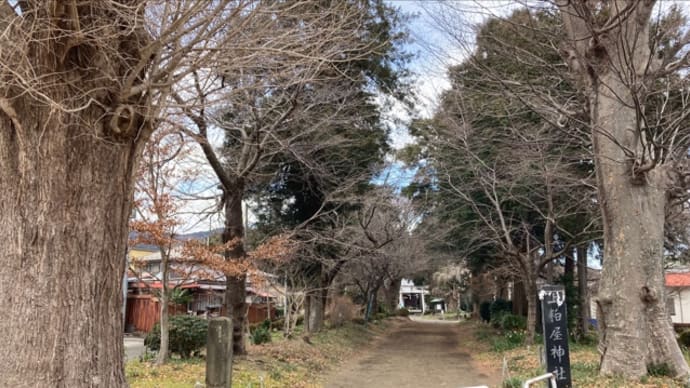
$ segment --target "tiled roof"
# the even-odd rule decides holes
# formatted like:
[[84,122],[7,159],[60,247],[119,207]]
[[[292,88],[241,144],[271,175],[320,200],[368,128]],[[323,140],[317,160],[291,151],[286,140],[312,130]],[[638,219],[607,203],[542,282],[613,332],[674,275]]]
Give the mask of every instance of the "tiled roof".
[[690,272],[680,272],[676,273],[665,273],[665,283],[667,287],[690,287]]

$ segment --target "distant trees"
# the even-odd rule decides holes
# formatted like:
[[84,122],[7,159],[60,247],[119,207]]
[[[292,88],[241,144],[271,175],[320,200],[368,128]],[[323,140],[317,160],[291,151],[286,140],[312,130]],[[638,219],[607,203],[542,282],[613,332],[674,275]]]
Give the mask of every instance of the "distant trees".
[[[244,48],[241,59],[227,63],[219,62],[213,67],[195,72],[189,81],[189,88],[174,93],[174,98],[182,107],[178,124],[186,134],[196,139],[220,183],[225,216],[223,242],[236,241],[224,254],[228,260],[242,260],[244,256],[244,222],[241,204],[251,194],[260,192],[268,186],[279,187],[286,172],[299,169],[310,172],[321,181],[331,179],[330,163],[323,164],[321,159],[362,141],[330,130],[335,127],[347,128],[358,121],[353,112],[363,112],[370,103],[364,90],[366,77],[362,65],[388,53],[391,44],[385,31],[373,31],[371,23],[377,15],[378,2],[336,2],[328,4],[311,1],[259,3],[248,13],[237,13],[236,20],[242,27],[242,33],[234,37],[233,46]],[[228,277],[226,300],[228,312],[234,319],[234,354],[244,354],[245,274]],[[215,132],[221,134],[223,145],[219,147],[211,141]]]
[[378,171],[388,150],[386,124],[383,119],[386,108],[375,100],[393,98],[405,101],[408,97],[404,67],[407,57],[399,47],[406,37],[402,16],[383,1],[375,0],[362,2],[342,2],[363,12],[361,42],[374,50],[363,56],[358,56],[356,51],[334,64],[326,73],[336,75],[311,84],[304,98],[317,106],[308,116],[308,121],[293,120],[288,126],[293,133],[300,133],[304,136],[296,146],[284,152],[262,171],[269,179],[267,185],[255,187],[251,198],[257,202],[258,228],[264,233],[274,233],[281,230],[293,230],[297,239],[302,242],[300,257],[294,265],[300,269],[301,279],[307,281],[305,308],[305,325],[308,331],[318,331],[322,329],[328,290],[347,260],[346,247],[332,242],[339,241],[343,220],[348,219],[358,207],[358,200],[351,200],[373,188],[371,181]]
[[[575,245],[586,241],[596,223],[591,216],[594,194],[589,180],[591,168],[588,157],[586,141],[577,133],[564,133],[556,121],[552,121],[538,102],[539,90],[551,90],[555,93],[572,96],[574,92],[565,78],[559,56],[551,51],[548,40],[538,45],[531,44],[547,29],[558,35],[554,15],[547,12],[530,13],[523,10],[516,12],[506,21],[496,19],[487,21],[478,31],[476,48],[466,61],[450,69],[452,88],[443,94],[439,108],[432,120],[417,122],[413,132],[421,140],[416,158],[432,170],[434,181],[431,186],[424,187],[419,184],[408,189],[411,195],[420,195],[419,190],[431,190],[435,198],[433,211],[452,225],[449,243],[459,247],[459,255],[471,259],[470,267],[479,268],[502,266],[515,276],[527,296],[528,340],[532,340],[537,320],[536,311],[537,279],[541,276],[553,279],[552,262],[561,258]],[[539,59],[538,65],[529,66],[520,59],[524,56]],[[519,25],[533,25],[534,30],[521,30]],[[509,90],[504,84],[507,79],[512,84]]]
[[[466,191],[473,186],[452,183],[446,191],[460,193],[472,210],[459,216],[464,222],[490,224],[489,231],[505,231],[516,215],[537,234],[526,240],[527,231],[503,233],[507,245],[536,247],[541,257],[558,251],[561,242],[579,244],[575,233],[598,218],[586,209],[591,203],[598,206],[604,245],[603,273],[597,303],[599,309],[598,318],[604,334],[600,343],[602,358],[601,373],[638,378],[651,365],[666,364],[679,376],[688,376],[688,368],[678,350],[666,312],[663,280],[664,226],[687,200],[688,116],[684,101],[687,94],[688,36],[683,30],[686,18],[673,6],[667,13],[653,11],[656,2],[590,1],[555,1],[544,6],[518,10],[506,20],[492,18],[479,30],[476,49],[455,75],[466,92],[453,101],[444,96],[461,114],[453,135],[467,145],[482,128],[489,128],[493,137],[483,137],[471,153],[479,165],[459,177],[474,179],[480,190]],[[449,4],[435,17],[453,37],[462,37],[450,22],[457,19],[462,5]],[[466,89],[472,85],[491,99],[483,99],[486,114],[475,115],[471,96]],[[579,197],[584,212],[568,215],[561,206],[574,204]],[[499,148],[504,139],[503,128],[513,128],[510,147]],[[587,194],[591,184],[585,179],[593,168],[597,197]],[[498,237],[492,242],[490,256],[502,251]],[[442,190],[444,170],[438,169],[438,185]],[[548,145],[541,157],[535,158],[540,146]],[[531,167],[521,172],[515,168],[525,162]],[[435,119],[450,110],[444,104]],[[439,153],[434,150],[429,158],[439,158]],[[579,258],[587,253],[581,248]]]

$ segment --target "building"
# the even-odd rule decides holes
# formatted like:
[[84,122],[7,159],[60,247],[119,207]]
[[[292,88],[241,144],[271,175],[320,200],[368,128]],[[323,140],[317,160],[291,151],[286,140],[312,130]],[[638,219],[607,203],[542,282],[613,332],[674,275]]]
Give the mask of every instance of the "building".
[[670,270],[665,275],[665,282],[667,293],[667,310],[674,326],[690,326],[690,270],[685,269],[679,270]]
[[424,296],[430,294],[428,286],[416,286],[412,280],[406,279],[402,279],[399,294],[399,307],[404,308],[411,312],[423,314],[427,309],[426,301]]
[[[137,255],[130,255],[130,266],[127,279],[127,295],[125,311],[125,325],[127,331],[148,332],[159,319],[160,313],[160,305],[158,297],[163,286],[161,269],[161,254],[159,250],[147,253],[141,249],[136,251]],[[169,289],[175,288],[185,290],[192,299],[185,305],[170,305],[169,310],[171,314],[187,314],[207,317],[224,315],[223,303],[225,298],[226,278],[222,273],[190,261],[171,260],[169,264]],[[249,323],[255,323],[276,317],[276,309],[283,304],[285,291],[277,276],[254,269],[248,273],[246,284],[247,319]]]

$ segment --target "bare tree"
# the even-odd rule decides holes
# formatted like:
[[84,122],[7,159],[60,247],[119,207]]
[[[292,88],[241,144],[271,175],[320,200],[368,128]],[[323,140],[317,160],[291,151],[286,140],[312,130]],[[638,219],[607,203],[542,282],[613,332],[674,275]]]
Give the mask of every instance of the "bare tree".
[[138,155],[163,112],[167,114],[173,86],[186,84],[192,73],[216,63],[236,63],[247,57],[247,48],[229,44],[244,31],[238,16],[252,14],[256,8],[251,1],[106,1],[90,2],[68,1],[0,1],[0,75],[2,79],[0,105],[0,183],[5,189],[0,196],[1,230],[8,240],[1,250],[3,260],[0,291],[13,296],[0,326],[7,339],[6,346],[15,350],[1,356],[0,381],[11,386],[125,386],[122,355],[121,280],[125,270],[125,248],[133,185]]
[[[182,223],[181,214],[182,200],[176,188],[183,182],[189,182],[196,173],[179,162],[190,152],[190,146],[180,134],[167,128],[156,131],[145,147],[137,173],[134,197],[136,215],[130,223],[130,227],[136,234],[130,241],[131,246],[141,243],[155,245],[160,253],[160,281],[162,286],[159,297],[160,307],[160,347],[156,360],[157,365],[165,363],[169,355],[168,349],[169,341],[168,307],[171,295],[170,280],[171,265],[175,262],[189,261],[181,257],[180,241],[177,236]],[[188,270],[194,267],[187,265]]]
[[359,293],[364,306],[366,321],[378,310],[380,293],[386,286],[393,287],[390,291],[394,301],[386,301],[389,306],[396,307],[400,280],[404,277],[424,270],[428,258],[422,250],[423,244],[413,232],[414,225],[418,217],[415,213],[414,209],[406,199],[398,197],[391,188],[383,186],[368,193],[357,204],[357,209],[343,225],[343,229],[334,243],[347,248],[343,253],[342,258],[345,262],[342,269],[339,282],[344,286],[354,286]]
[[[269,168],[279,168],[278,161],[288,155],[315,171],[323,167],[313,162],[312,154],[326,149],[347,146],[341,137],[324,138],[322,128],[339,124],[350,117],[341,113],[346,108],[352,110],[360,100],[351,97],[358,92],[358,82],[347,77],[360,78],[341,67],[362,60],[382,49],[380,43],[362,40],[358,32],[364,27],[367,9],[347,1],[325,5],[312,1],[259,3],[246,15],[236,18],[244,30],[232,41],[235,47],[249,48],[241,59],[232,58],[195,72],[189,81],[189,88],[174,92],[173,97],[181,107],[179,114],[187,118],[179,121],[185,133],[197,140],[217,177],[223,192],[225,219],[223,242],[238,241],[225,254],[227,260],[241,260],[244,256],[244,222],[242,207],[247,191],[268,181],[278,173]],[[225,303],[229,315],[235,319],[233,334],[234,354],[246,354],[244,337],[246,308],[245,274],[228,277]],[[223,147],[216,147],[212,140],[213,131],[222,133]]]

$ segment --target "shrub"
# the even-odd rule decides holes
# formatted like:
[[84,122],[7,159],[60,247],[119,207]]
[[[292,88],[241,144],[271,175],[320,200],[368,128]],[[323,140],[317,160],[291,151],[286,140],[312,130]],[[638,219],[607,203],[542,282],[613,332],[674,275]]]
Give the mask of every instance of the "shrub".
[[501,328],[503,316],[511,314],[512,310],[512,303],[513,302],[501,299],[496,299],[490,306],[490,321],[493,327],[497,328]]
[[371,320],[382,320],[388,318],[389,316],[388,314],[383,312],[378,312],[380,313],[373,314]]
[[491,306],[492,302],[486,301],[480,304],[479,312],[480,316],[481,319],[486,322],[489,322],[491,317]]
[[690,330],[686,330],[681,333],[678,337],[678,343],[683,346],[687,348],[690,348]]
[[364,318],[358,317],[354,318],[352,320],[353,324],[364,325],[367,323]]
[[526,318],[522,316],[518,315],[510,314],[504,314],[501,319],[500,325],[502,329],[507,331],[516,330],[522,330],[526,329]]
[[[169,318],[169,349],[171,354],[178,354],[182,358],[190,358],[193,353],[203,348],[206,344],[208,327],[208,321],[202,318],[186,315],[176,315]],[[160,325],[158,322],[146,337],[144,343],[147,348],[154,351],[160,350]]]
[[265,320],[251,332],[251,339],[253,344],[257,345],[269,342],[271,342],[271,336],[270,332],[271,320]]
[[349,297],[342,296],[338,296],[333,299],[328,309],[329,320],[332,326],[339,327],[345,323],[351,321],[357,314],[358,308]]
[[408,317],[410,314],[408,309],[404,308],[400,308],[395,311],[395,315],[397,316],[404,317]]

